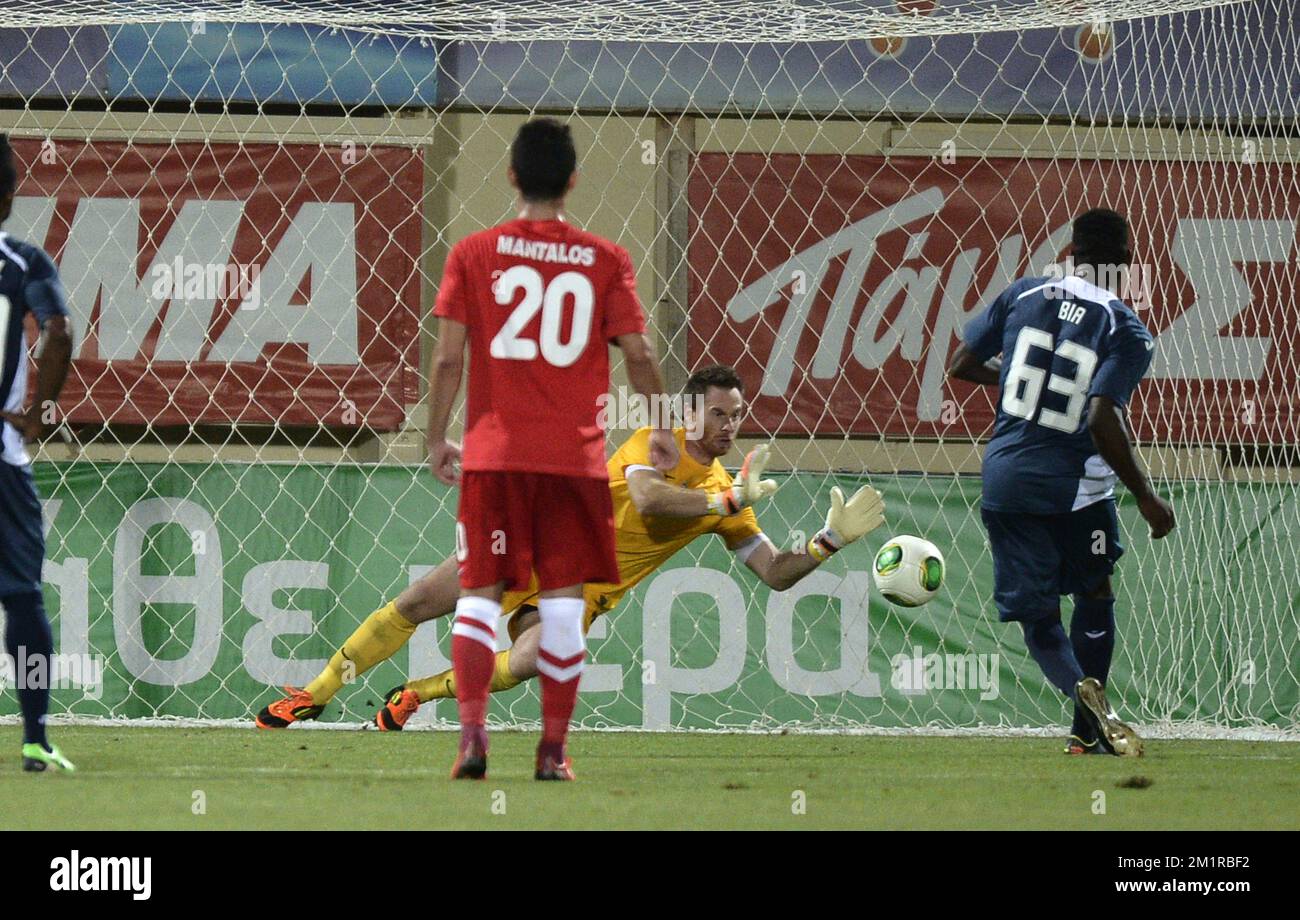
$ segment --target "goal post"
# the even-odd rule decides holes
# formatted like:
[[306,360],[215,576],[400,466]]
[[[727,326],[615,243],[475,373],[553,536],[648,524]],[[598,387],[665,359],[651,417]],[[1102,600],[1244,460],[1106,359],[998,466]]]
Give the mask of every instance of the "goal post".
[[[1300,733],[1300,508],[1294,320],[1300,143],[1294,136],[1297,29],[1283,0],[1219,3],[1128,0],[831,0],[767,4],[610,0],[599,3],[27,3],[0,39],[0,126],[12,136],[20,173],[9,235],[45,247],[58,264],[73,310],[76,344],[60,432],[34,455],[47,526],[46,596],[57,648],[55,718],[243,722],[284,684],[305,684],[365,617],[452,552],[456,497],[424,468],[423,402],[441,263],[453,241],[512,216],[506,152],[514,129],[532,114],[556,114],[573,126],[581,163],[571,219],[626,246],[671,384],[709,362],[736,366],[751,404],[732,469],[750,445],[771,442],[782,489],[756,511],[778,546],[800,545],[823,524],[830,488],[872,483],[886,495],[888,523],[785,593],[768,590],[711,536],[692,543],[594,625],[576,720],[584,728],[661,730],[1052,731],[1069,713],[991,605],[991,560],[979,517],[979,464],[994,412],[989,395],[943,376],[962,325],[1016,276],[1048,273],[1064,256],[1072,216],[1102,203],[1129,215],[1137,244],[1128,297],[1158,339],[1158,356],[1131,409],[1142,458],[1178,512],[1178,530],[1155,543],[1125,494],[1118,503],[1126,552],[1117,573],[1119,635],[1110,692],[1127,715],[1157,734],[1295,739]],[[322,722],[349,726],[369,718],[388,687],[450,667],[448,621],[422,626],[406,650],[344,687]],[[947,580],[937,599],[915,610],[887,605],[871,583],[873,550],[891,533],[920,534],[945,552]],[[539,721],[538,693],[528,685],[492,699],[493,722],[528,727]],[[635,429],[635,414],[611,412],[610,449]],[[436,703],[416,717],[429,726],[455,719],[454,704]],[[13,693],[0,693],[0,719],[17,712]],[[5,663],[4,685],[20,680],[22,662]]]

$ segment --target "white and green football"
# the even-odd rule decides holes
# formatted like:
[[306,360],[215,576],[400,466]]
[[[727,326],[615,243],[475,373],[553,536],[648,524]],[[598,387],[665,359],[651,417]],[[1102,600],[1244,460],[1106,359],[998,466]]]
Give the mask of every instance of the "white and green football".
[[876,554],[873,566],[873,575],[876,586],[884,597],[893,604],[906,607],[918,607],[932,599],[941,587],[944,576],[944,562],[942,554],[933,543],[913,535],[898,535],[886,542]]

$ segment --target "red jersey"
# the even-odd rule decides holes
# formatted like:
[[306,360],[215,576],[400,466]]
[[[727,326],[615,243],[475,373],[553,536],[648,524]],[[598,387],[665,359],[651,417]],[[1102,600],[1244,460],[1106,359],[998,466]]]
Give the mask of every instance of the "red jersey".
[[624,248],[558,220],[514,220],[465,238],[451,248],[433,313],[466,325],[469,348],[467,415],[461,468],[468,471],[520,471],[601,478],[607,477],[599,398],[609,392],[609,340],[623,334],[645,332],[645,320],[636,292],[632,261]]

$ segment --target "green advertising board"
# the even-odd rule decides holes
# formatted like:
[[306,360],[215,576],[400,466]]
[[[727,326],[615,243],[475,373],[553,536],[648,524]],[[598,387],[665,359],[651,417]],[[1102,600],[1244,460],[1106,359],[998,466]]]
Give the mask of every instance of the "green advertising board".
[[[60,656],[88,659],[103,672],[55,690],[53,711],[87,717],[245,719],[287,684],[305,684],[363,618],[452,552],[455,497],[421,467],[293,464],[102,464],[79,462],[36,466],[47,519],[46,597]],[[1067,708],[1027,656],[1018,626],[999,623],[991,603],[991,561],[978,516],[978,478],[900,475],[869,478],[887,499],[888,523],[784,593],[769,590],[711,535],[682,550],[593,628],[577,717],[582,726],[670,729],[981,727],[1064,727]],[[1117,580],[1119,637],[1111,695],[1137,721],[1287,728],[1297,723],[1296,547],[1282,521],[1297,520],[1293,490],[1270,484],[1186,483],[1172,490],[1181,525],[1172,538],[1153,543],[1131,503],[1120,502],[1127,550]],[[933,540],[946,556],[946,583],[932,603],[914,610],[891,606],[880,597],[869,574],[874,549],[897,532]],[[449,622],[421,626],[409,647],[344,689],[322,720],[356,722],[370,718],[382,693],[407,677],[427,676],[448,666]],[[800,543],[821,526],[831,484],[854,490],[863,477],[792,474],[757,514],[779,547]],[[526,725],[538,720],[537,692],[527,684],[493,699],[494,719]],[[420,721],[454,720],[454,703],[423,707]],[[0,715],[16,712],[14,695],[0,693]]]

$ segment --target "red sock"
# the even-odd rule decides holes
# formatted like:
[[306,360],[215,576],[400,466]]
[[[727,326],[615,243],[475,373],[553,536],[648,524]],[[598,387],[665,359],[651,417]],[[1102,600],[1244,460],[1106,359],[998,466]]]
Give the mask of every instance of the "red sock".
[[495,653],[478,640],[459,635],[452,635],[452,655],[460,720],[463,727],[485,725],[490,683],[494,668]]
[[[562,682],[549,676],[539,666],[539,677],[542,689],[542,743],[564,745],[575,704],[581,677],[581,672]],[[581,664],[586,656],[584,651],[568,659],[556,658],[543,649],[539,649],[539,659],[558,670],[564,670]]]
[[457,603],[455,620],[452,631],[452,656],[463,739],[469,729],[481,729],[485,723],[490,682],[494,670],[496,647],[496,630],[501,610],[499,602],[476,596],[462,596]]

